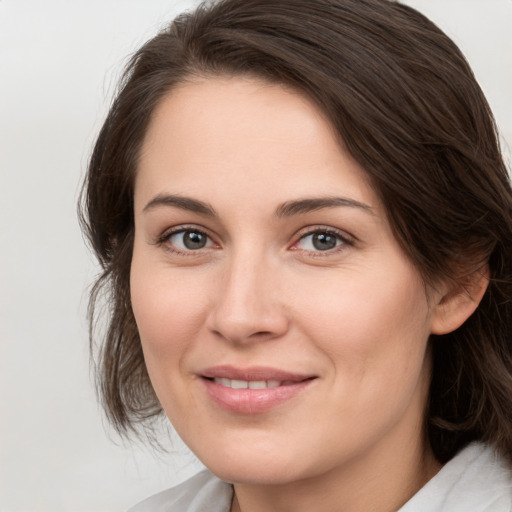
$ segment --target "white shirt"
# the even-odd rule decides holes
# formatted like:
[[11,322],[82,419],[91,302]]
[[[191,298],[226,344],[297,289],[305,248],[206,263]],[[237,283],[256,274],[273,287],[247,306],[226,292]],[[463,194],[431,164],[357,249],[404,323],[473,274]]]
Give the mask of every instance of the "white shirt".
[[[512,512],[512,472],[506,464],[491,448],[479,443],[473,443],[460,452],[449,462],[397,512]],[[222,481],[207,471],[203,471],[181,484],[153,496],[131,508],[128,512],[229,512],[234,491],[231,485]]]

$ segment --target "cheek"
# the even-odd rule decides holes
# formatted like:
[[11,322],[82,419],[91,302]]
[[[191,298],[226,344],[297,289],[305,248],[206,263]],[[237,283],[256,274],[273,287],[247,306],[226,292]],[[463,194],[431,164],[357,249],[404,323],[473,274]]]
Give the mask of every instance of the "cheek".
[[350,373],[356,380],[373,379],[378,386],[379,379],[392,380],[410,372],[420,372],[430,328],[430,313],[422,282],[414,270],[406,267],[383,276],[376,272],[361,272],[351,279],[332,280],[314,288],[309,286],[310,291],[302,306],[301,323],[309,338],[316,341],[324,353],[328,355],[337,373]]
[[180,279],[178,274],[166,268],[160,269],[158,265],[145,265],[134,256],[131,272],[130,285],[132,306],[148,366],[154,361],[166,361],[170,359],[177,361],[176,356],[189,349],[203,323],[205,311],[205,294],[201,292],[201,287],[194,284],[195,280],[188,278]]
[[159,400],[167,414],[172,419],[175,426],[179,426],[180,410],[186,406],[190,411],[195,409],[195,398],[191,395],[189,387],[189,376],[184,370],[184,362],[193,350],[204,319],[204,294],[199,293],[197,288],[190,279],[179,279],[176,273],[170,272],[168,268],[160,269],[155,265],[139,265],[139,261],[134,257],[130,281],[132,306],[140,336],[145,362],[152,385]]
[[322,294],[327,293],[330,300],[314,301],[314,297],[309,297],[310,307],[313,301],[316,307],[305,308],[302,325],[308,336],[328,359],[331,370],[327,374],[330,390],[328,409],[331,415],[339,418],[339,423],[327,427],[334,440],[339,434],[337,425],[348,425],[344,433],[356,446],[359,437],[369,439],[385,431],[403,418],[407,411],[414,410],[420,418],[422,414],[424,398],[427,392],[430,372],[426,350],[429,331],[429,310],[422,283],[414,273],[403,273],[403,279],[357,280],[335,284],[323,288]]

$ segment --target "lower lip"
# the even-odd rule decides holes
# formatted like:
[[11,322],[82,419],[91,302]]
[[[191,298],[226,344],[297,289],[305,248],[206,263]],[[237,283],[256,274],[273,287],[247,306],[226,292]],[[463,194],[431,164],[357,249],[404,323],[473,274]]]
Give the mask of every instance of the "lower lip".
[[221,385],[209,379],[203,378],[207,393],[212,400],[222,408],[228,411],[244,414],[254,414],[266,412],[275,408],[294,397],[312,384],[315,379],[309,379],[272,388],[256,389],[235,389]]

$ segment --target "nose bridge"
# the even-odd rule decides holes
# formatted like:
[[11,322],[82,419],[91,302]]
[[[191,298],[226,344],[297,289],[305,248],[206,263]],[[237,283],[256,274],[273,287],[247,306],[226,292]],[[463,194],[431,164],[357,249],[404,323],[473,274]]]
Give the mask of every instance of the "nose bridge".
[[263,250],[254,250],[254,246],[234,250],[227,259],[221,276],[212,310],[211,329],[224,338],[234,342],[241,342],[259,337],[270,338],[278,336],[287,329],[287,318],[278,298],[277,282],[278,278],[276,265]]

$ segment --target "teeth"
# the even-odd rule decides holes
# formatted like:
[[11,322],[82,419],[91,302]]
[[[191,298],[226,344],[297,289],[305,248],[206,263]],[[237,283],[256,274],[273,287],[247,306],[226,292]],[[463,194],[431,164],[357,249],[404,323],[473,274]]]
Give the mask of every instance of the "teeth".
[[263,389],[267,387],[267,383],[264,381],[250,381],[249,384],[249,388],[252,389]]
[[249,387],[249,383],[247,381],[237,380],[231,380],[231,387],[234,389],[245,389]]
[[264,381],[251,381],[239,380],[223,378],[213,378],[214,382],[221,385],[225,387],[229,387],[233,389],[258,389],[273,388],[278,387],[282,382],[274,380]]

